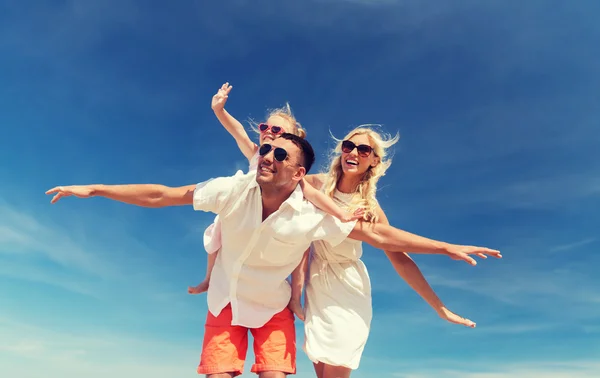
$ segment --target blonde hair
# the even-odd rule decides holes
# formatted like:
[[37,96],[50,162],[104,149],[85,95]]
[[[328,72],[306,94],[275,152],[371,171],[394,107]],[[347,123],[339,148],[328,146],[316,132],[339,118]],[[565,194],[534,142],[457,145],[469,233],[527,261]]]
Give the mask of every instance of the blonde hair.
[[356,135],[367,135],[370,141],[374,154],[379,160],[376,166],[370,166],[363,176],[350,203],[348,205],[348,211],[352,212],[359,208],[365,208],[365,220],[374,223],[378,221],[378,217],[375,211],[379,205],[376,196],[377,182],[385,173],[391,164],[391,158],[387,157],[387,150],[399,140],[399,136],[398,132],[394,137],[387,135],[383,136],[371,128],[377,125],[361,125],[351,131],[341,140],[337,139],[332,135],[333,139],[337,141],[337,145],[332,152],[332,158],[329,170],[324,186],[325,190],[325,194],[333,198],[337,185],[343,174],[341,163],[341,145],[343,140],[347,140]]
[[[302,138],[306,138],[306,132],[300,123],[295,117],[288,102],[287,101],[283,107],[282,107],[269,110],[266,119],[274,116],[278,116],[285,119],[287,121],[293,126],[293,130],[289,131],[289,132],[298,136]],[[257,127],[259,125],[254,120],[250,120],[251,126],[254,131],[260,134],[260,132]]]

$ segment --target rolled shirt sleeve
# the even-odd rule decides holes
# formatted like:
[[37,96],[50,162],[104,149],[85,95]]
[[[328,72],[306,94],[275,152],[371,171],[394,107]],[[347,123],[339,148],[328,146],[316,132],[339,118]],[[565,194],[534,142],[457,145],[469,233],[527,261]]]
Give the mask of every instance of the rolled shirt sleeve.
[[219,214],[229,207],[237,199],[251,179],[255,178],[256,172],[245,174],[241,171],[237,171],[234,176],[214,178],[197,184],[193,196],[193,208],[197,211],[204,211]]
[[322,240],[328,242],[332,246],[336,246],[345,240],[353,230],[357,222],[358,221],[343,222],[334,216],[327,214],[315,229],[311,240]]

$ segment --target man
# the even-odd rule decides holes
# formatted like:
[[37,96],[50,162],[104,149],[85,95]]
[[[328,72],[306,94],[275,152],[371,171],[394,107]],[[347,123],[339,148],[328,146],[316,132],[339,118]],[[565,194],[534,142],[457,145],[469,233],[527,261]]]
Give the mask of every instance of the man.
[[343,223],[319,210],[303,198],[302,191],[298,184],[314,164],[314,152],[308,141],[291,134],[283,134],[281,137],[261,146],[257,172],[213,179],[203,183],[176,188],[159,185],[98,185],[59,187],[49,190],[46,194],[55,194],[52,204],[63,197],[73,195],[81,198],[100,196],[139,206],[160,207],[193,204],[195,210],[208,211],[219,214],[222,224],[222,247],[212,272],[207,298],[209,311],[207,317],[202,354],[198,372],[212,378],[228,378],[242,374],[248,341],[248,329],[253,333],[256,362],[251,369],[262,378],[281,378],[296,371],[296,357],[294,317],[287,305],[290,299],[290,286],[286,279],[300,262],[305,251],[314,240],[325,240],[333,245],[339,244],[347,237],[367,242],[375,247],[388,251],[443,254],[475,264],[470,254],[501,256],[499,252],[486,248],[459,246],[423,238],[386,225],[357,222]]

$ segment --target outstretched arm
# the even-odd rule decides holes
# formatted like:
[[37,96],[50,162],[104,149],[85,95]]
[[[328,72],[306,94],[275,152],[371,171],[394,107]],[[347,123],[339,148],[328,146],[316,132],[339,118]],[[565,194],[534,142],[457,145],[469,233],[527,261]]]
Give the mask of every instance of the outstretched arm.
[[333,199],[314,187],[304,178],[300,183],[305,198],[318,208],[327,213],[345,222],[361,219],[364,213],[362,210],[358,210],[353,214],[347,212],[338,206],[333,200]]
[[[412,289],[426,301],[436,312],[441,318],[453,323],[460,324],[470,327],[475,327],[475,323],[468,319],[460,317],[449,310],[446,307],[429,284],[416,264],[406,252],[398,253],[384,251],[389,260],[396,271]],[[389,224],[388,220],[384,212],[378,208],[378,218],[380,223]]]
[[100,185],[70,186],[59,186],[47,191],[46,194],[55,194],[50,203],[55,203],[63,197],[74,196],[81,198],[98,197],[105,197],[117,201],[139,206],[155,208],[161,207],[185,205],[191,205],[193,202],[193,196],[196,185],[191,185],[180,187],[168,187],[163,185],[153,184],[111,185]]
[[375,224],[362,221],[358,221],[349,235],[350,238],[368,243],[376,248],[391,252],[406,252],[426,254],[444,254],[456,260],[463,260],[472,265],[476,265],[476,261],[468,255],[474,254],[481,256],[486,255],[490,255],[498,258],[502,257],[499,251],[481,247],[457,245],[434,240],[419,236],[393,227],[382,223]]
[[225,129],[233,136],[236,141],[239,148],[246,158],[250,161],[259,147],[253,142],[252,142],[242,124],[224,109],[225,104],[228,98],[228,95],[232,88],[229,83],[225,83],[212,98],[211,108],[212,108],[216,116]]

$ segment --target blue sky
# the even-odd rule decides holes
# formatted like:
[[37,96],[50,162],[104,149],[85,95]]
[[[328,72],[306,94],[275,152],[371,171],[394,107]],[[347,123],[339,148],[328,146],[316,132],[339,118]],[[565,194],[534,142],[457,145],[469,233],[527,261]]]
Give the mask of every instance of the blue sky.
[[[458,0],[450,2],[406,0],[308,0],[291,4],[277,1],[177,2],[38,0],[27,2],[5,1],[0,4],[0,126],[0,299],[0,375],[23,378],[44,377],[195,377],[206,311],[205,296],[187,296],[186,287],[199,281],[206,271],[201,233],[214,217],[188,208],[143,209],[99,199],[81,200],[69,198],[52,207],[43,192],[56,185],[96,183],[137,183],[190,184],[245,168],[244,157],[211,113],[210,98],[225,80],[234,84],[227,109],[241,120],[263,118],[266,110],[289,101],[319,155],[318,168],[325,166],[331,132],[338,137],[360,123],[380,123],[388,133],[400,132],[392,167],[381,181],[378,197],[392,225],[427,236],[458,243],[481,244],[503,250],[504,260],[483,261],[476,267],[435,256],[413,257],[449,309],[478,322],[475,330],[444,323],[395,273],[381,252],[367,246],[364,259],[372,278],[375,316],[361,367],[352,377],[585,378],[600,376],[600,279],[597,274],[600,189],[599,169],[600,5],[594,1],[531,0],[524,2]],[[299,378],[315,376],[305,354],[299,351]]]

